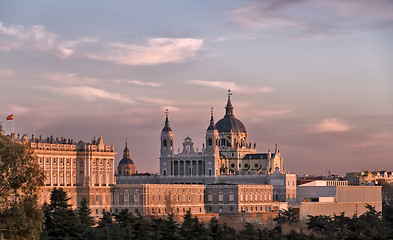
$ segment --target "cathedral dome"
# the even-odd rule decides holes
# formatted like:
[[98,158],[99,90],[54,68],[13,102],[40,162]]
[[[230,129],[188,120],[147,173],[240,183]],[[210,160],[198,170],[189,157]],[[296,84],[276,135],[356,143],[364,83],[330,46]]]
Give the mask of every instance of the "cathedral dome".
[[216,127],[219,132],[239,132],[246,133],[246,130],[244,125],[241,121],[234,117],[224,117],[216,123]]
[[230,97],[231,93],[229,91],[228,94],[228,101],[226,107],[226,113],[224,117],[215,124],[216,127],[219,132],[238,132],[245,133],[247,132],[245,127],[244,124],[233,115],[233,107],[231,103]]
[[123,157],[119,163],[118,166],[118,175],[128,175],[135,174],[136,172],[135,165],[133,161],[130,157],[130,152],[127,146],[127,142],[123,153]]

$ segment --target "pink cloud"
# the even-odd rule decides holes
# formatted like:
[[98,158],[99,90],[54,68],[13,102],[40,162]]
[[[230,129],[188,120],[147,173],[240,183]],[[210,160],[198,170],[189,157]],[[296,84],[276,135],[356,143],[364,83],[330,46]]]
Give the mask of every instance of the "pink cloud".
[[338,119],[334,118],[326,118],[328,119],[324,119],[318,124],[311,129],[313,133],[314,132],[322,133],[325,132],[343,132],[347,131],[352,128],[352,127]]
[[331,35],[345,35],[364,31],[384,29],[391,29],[393,25],[393,3],[388,0],[376,0],[372,1],[366,0],[349,0],[345,1],[337,0],[284,0],[280,1],[270,0],[264,1],[253,1],[233,10],[230,15],[233,21],[239,26],[253,30],[273,30],[282,28],[286,28],[285,34],[294,34],[294,36],[302,38],[324,38]]
[[21,25],[10,25],[6,26],[3,22],[0,22],[0,51],[4,51],[8,52],[13,50],[26,49],[37,50],[45,52],[49,52],[62,59],[66,58],[73,54],[74,54],[74,48],[81,43],[88,42],[94,42],[97,40],[85,38],[78,40],[71,41],[63,40],[56,34],[50,32],[46,30],[44,26],[40,25],[35,25],[31,27],[25,27]]
[[75,73],[70,73],[56,72],[58,73],[53,73],[44,75],[41,77],[52,81],[69,84],[92,84],[97,82],[98,80],[97,78],[83,77]]
[[115,93],[100,89],[87,86],[71,86],[73,87],[57,88],[46,88],[56,93],[66,95],[77,97],[82,99],[87,102],[93,102],[102,99],[107,100],[111,100],[127,104],[133,104],[136,102],[135,101],[129,98],[123,96],[117,93]]
[[270,87],[257,87],[257,86],[250,88],[252,87],[241,86],[234,82],[213,81],[195,80],[190,80],[186,82],[188,83],[196,85],[209,87],[222,89],[227,90],[229,89],[240,93],[269,93],[274,92],[274,89]]
[[142,44],[109,43],[105,44],[103,49],[98,52],[86,53],[85,56],[94,60],[110,62],[121,65],[154,65],[166,63],[179,63],[189,61],[195,59],[199,51],[202,49],[203,43],[203,39],[183,38],[149,38],[146,43]]

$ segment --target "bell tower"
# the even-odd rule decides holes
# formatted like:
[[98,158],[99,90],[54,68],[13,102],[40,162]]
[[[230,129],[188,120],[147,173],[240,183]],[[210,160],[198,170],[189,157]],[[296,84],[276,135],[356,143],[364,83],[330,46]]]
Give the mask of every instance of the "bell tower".
[[213,112],[213,108],[211,108],[211,116],[210,123],[206,131],[206,146],[205,150],[206,158],[205,171],[205,175],[209,176],[213,176],[221,174],[220,173],[220,166],[219,145],[219,134],[217,129],[214,123]]
[[170,172],[170,158],[173,154],[173,145],[174,139],[173,132],[170,126],[169,127],[168,113],[168,109],[165,110],[166,118],[164,128],[162,129],[161,136],[161,140],[160,161],[160,172],[161,176],[167,176],[173,174]]

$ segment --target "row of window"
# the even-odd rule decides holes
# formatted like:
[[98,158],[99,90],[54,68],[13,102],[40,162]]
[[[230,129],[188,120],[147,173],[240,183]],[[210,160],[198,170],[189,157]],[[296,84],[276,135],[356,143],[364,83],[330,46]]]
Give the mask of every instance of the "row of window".
[[[272,195],[270,194],[240,194],[240,201],[248,201],[252,202],[254,201],[258,201],[258,195],[259,197],[259,201],[267,201],[267,200],[271,201],[272,199]],[[234,194],[229,194],[228,196],[228,200],[229,202],[233,202],[234,200]],[[218,200],[219,202],[223,202],[224,200],[224,196],[223,194],[219,194],[218,196]],[[209,194],[208,197],[208,201],[211,202],[213,201],[213,194]]]

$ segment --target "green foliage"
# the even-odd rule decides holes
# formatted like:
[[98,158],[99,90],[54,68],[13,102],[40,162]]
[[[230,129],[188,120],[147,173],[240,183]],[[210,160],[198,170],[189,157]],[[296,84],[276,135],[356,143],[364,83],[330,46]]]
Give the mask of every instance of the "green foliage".
[[103,216],[99,219],[97,228],[110,228],[113,224],[113,220],[112,216],[109,212],[105,211],[103,212]]
[[31,150],[26,145],[13,142],[10,138],[0,135],[0,205],[2,208],[8,206],[6,205],[11,203],[8,200],[12,195],[15,201],[19,198],[36,194],[37,190],[44,184],[44,175],[37,162],[36,157]]
[[92,211],[93,210],[89,209],[87,200],[84,198],[83,198],[78,209],[78,215],[80,223],[85,227],[91,227],[95,223],[92,216],[91,215]]
[[345,217],[344,213],[332,217],[328,216],[309,216],[308,224],[308,229],[313,230],[317,233],[322,235],[326,239],[390,239],[389,237],[393,232],[392,228],[389,228],[389,223],[382,218],[382,213],[375,210],[375,208],[369,205],[365,205],[368,211],[358,217],[356,215],[351,218],[349,217]]
[[42,229],[43,215],[42,210],[38,208],[36,194],[39,189],[44,183],[44,177],[42,169],[38,165],[36,158],[31,150],[24,144],[14,142],[8,137],[0,135],[0,236],[5,239],[36,239]]
[[43,214],[42,210],[37,207],[37,201],[35,197],[27,197],[17,202],[12,202],[10,207],[2,210],[0,213],[0,235],[2,235],[4,239],[37,239],[42,229],[43,218]]
[[70,198],[67,198],[67,194],[63,191],[62,187],[58,189],[54,188],[51,194],[51,204],[44,204],[43,208],[44,212],[45,220],[45,229],[41,235],[41,239],[84,239],[83,235],[84,231],[84,226],[80,223],[78,215],[75,211],[71,209],[69,204],[67,203]]
[[280,210],[280,211],[278,215],[274,220],[275,222],[280,223],[287,223],[291,224],[297,222],[297,220],[298,210],[294,210],[296,209],[290,207],[287,211],[286,209]]

